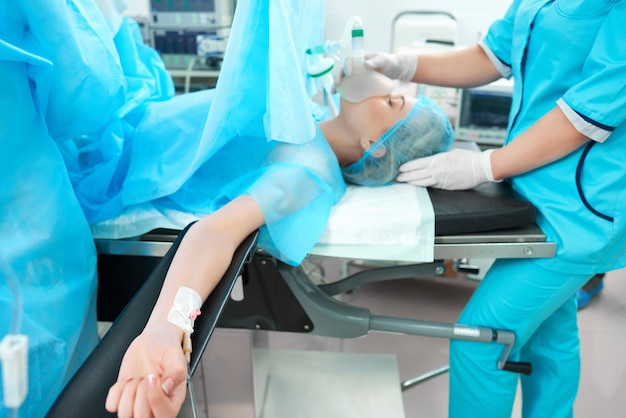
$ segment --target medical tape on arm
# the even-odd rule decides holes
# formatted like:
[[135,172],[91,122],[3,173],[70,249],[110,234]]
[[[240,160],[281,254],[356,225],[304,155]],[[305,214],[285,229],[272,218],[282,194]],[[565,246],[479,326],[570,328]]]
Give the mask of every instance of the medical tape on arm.
[[194,321],[200,314],[200,308],[202,305],[202,300],[199,294],[193,289],[186,287],[180,287],[176,294],[173,305],[167,316],[167,320],[171,323],[181,328],[184,332],[183,344],[182,347],[188,363],[192,360],[190,356],[192,351],[191,342],[191,335],[194,330]]

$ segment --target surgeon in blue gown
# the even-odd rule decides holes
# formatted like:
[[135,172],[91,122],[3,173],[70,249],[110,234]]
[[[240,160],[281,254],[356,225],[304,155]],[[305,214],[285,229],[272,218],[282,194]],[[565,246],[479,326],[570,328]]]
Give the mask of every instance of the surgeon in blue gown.
[[[404,164],[399,180],[415,184],[446,189],[468,189],[485,182],[505,179],[537,208],[538,224],[557,248],[555,258],[528,260],[499,260],[492,267],[459,318],[459,323],[513,330],[517,337],[511,360],[532,362],[533,374],[521,377],[524,417],[571,417],[579,381],[580,365],[577,323],[576,292],[594,273],[622,268],[626,265],[626,35],[623,24],[626,20],[626,0],[514,0],[503,18],[494,22],[483,40],[476,46],[439,56],[372,53],[367,64],[394,78],[441,85],[467,87],[484,84],[502,77],[514,77],[514,92],[507,139],[502,149],[483,152],[448,152]],[[451,344],[450,417],[507,417],[511,415],[518,375],[495,368],[500,349],[496,346],[455,341]]]
[[[19,411],[21,417],[42,417],[65,384],[98,341],[95,304],[96,286],[96,253],[88,222],[73,189],[59,146],[63,141],[106,124],[113,109],[124,104],[121,70],[118,63],[108,60],[115,48],[110,36],[104,38],[98,35],[109,30],[95,5],[39,1],[17,2],[2,0],[0,4],[0,202],[0,255],[7,264],[0,274],[0,337],[12,332],[28,336],[28,394]],[[9,410],[0,405],[0,417],[9,416]],[[9,273],[17,285],[12,290],[8,284]],[[4,389],[0,388],[0,399],[4,399]],[[23,304],[12,309],[20,298]],[[92,68],[98,66],[99,72],[93,73]]]

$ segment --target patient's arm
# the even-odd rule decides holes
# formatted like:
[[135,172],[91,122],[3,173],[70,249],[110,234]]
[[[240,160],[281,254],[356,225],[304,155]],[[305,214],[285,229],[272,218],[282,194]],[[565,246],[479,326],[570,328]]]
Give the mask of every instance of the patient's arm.
[[129,347],[122,362],[116,383],[111,388],[105,405],[108,411],[117,412],[119,416],[175,416],[183,403],[186,391],[187,364],[181,345],[184,331],[167,321],[167,315],[172,306],[177,290],[183,286],[193,288],[205,300],[225,272],[238,245],[251,233],[264,224],[263,214],[255,201],[249,196],[240,196],[219,210],[195,223],[185,235],[168,271],[163,287],[145,328]]

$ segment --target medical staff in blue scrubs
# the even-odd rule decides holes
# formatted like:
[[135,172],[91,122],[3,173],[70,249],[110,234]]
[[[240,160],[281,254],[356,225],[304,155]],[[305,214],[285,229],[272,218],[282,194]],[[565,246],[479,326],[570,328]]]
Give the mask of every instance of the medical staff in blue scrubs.
[[[90,209],[112,200],[108,190],[119,186],[112,181],[117,170],[125,170],[121,139],[131,126],[133,109],[146,102],[167,99],[174,95],[173,85],[156,52],[142,44],[138,25],[128,19],[120,22],[115,36],[93,0],[52,1],[34,0],[19,2],[0,0],[0,226],[0,256],[9,267],[0,267],[0,339],[12,331],[28,336],[28,394],[17,411],[10,411],[0,401],[0,416],[43,417],[65,385],[98,342],[96,315],[97,254],[89,224]],[[16,291],[7,283],[9,273],[14,277]],[[4,400],[7,389],[0,386],[0,399]],[[121,122],[121,115],[129,117]]]
[[[524,417],[571,417],[580,375],[579,342],[576,318],[576,291],[597,272],[618,269],[626,266],[626,48],[626,33],[622,25],[626,20],[626,0],[515,0],[503,18],[494,22],[485,37],[477,46],[436,56],[373,53],[368,56],[368,65],[393,78],[437,85],[467,87],[485,84],[501,77],[514,77],[514,93],[507,140],[502,148],[483,152],[453,151],[413,161],[404,165],[398,180],[418,185],[448,189],[468,189],[485,182],[505,180],[537,207],[538,224],[557,248],[555,258],[498,260],[488,273],[459,318],[460,323],[513,330],[517,338],[511,360],[532,362],[532,375],[521,377]],[[496,364],[501,348],[496,345],[452,341],[449,417],[507,417],[511,414],[518,378],[517,374],[496,369]]]

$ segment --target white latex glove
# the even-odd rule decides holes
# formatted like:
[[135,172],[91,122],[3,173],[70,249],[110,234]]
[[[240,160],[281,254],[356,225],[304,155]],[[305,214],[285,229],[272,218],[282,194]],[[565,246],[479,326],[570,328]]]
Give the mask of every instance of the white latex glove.
[[395,180],[415,185],[450,190],[461,190],[470,189],[486,182],[494,182],[491,164],[491,153],[495,150],[491,149],[481,152],[462,149],[453,149],[453,150],[410,161],[400,166],[400,174]]
[[412,81],[417,69],[418,56],[415,54],[395,54],[372,52],[366,52],[365,57],[364,66],[369,69],[378,71],[390,78],[402,81]]
[[[367,69],[376,71],[393,80],[407,81],[411,81],[416,72],[417,66],[418,56],[413,54],[395,54],[372,52],[366,52],[364,56],[365,60],[362,65]],[[353,57],[347,57],[343,62],[339,71],[335,72],[334,76],[335,86],[339,86],[345,77],[349,77],[352,75],[355,63]]]

